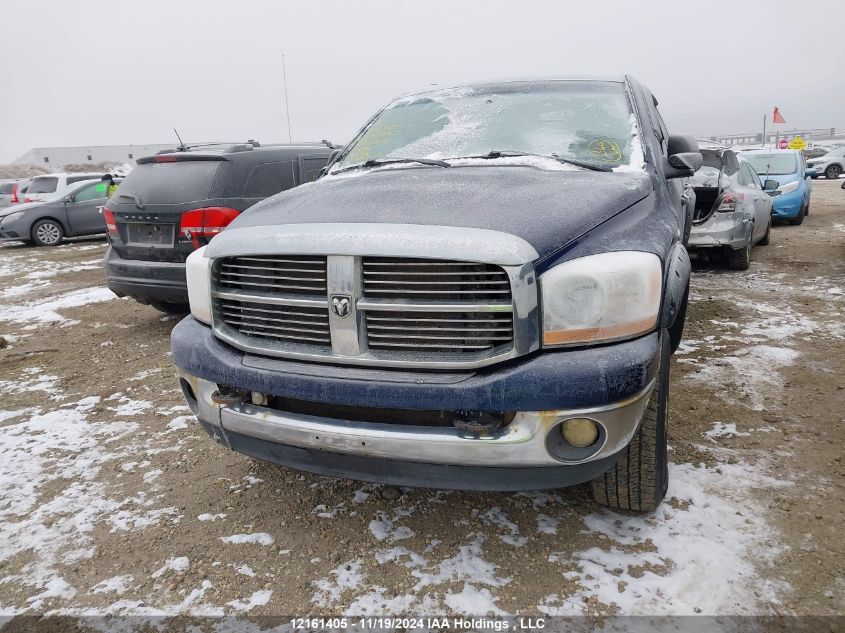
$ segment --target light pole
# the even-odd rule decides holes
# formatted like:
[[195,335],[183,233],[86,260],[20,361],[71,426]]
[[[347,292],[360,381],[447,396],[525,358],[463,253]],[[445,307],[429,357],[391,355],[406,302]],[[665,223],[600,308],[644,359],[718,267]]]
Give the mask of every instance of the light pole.
[[288,95],[286,76],[285,56],[283,53],[282,57],[283,75],[283,79],[285,100],[285,104],[287,123],[288,130],[289,144],[292,144],[291,130]]

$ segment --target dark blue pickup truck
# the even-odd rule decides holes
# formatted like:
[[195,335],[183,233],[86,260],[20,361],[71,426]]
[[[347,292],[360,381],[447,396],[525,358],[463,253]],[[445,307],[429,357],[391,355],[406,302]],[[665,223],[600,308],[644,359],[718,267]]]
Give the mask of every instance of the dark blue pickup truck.
[[267,199],[239,216],[225,231],[187,259],[187,282],[192,314],[173,329],[172,349],[185,397],[205,429],[222,445],[257,458],[316,473],[400,485],[479,490],[519,490],[552,488],[590,481],[596,500],[611,507],[650,512],[664,499],[668,478],[666,448],[669,357],[682,339],[691,266],[683,242],[690,219],[682,180],[702,164],[695,141],[668,133],[649,91],[630,77],[499,82],[438,90],[399,98],[378,112],[330,163],[321,179]]

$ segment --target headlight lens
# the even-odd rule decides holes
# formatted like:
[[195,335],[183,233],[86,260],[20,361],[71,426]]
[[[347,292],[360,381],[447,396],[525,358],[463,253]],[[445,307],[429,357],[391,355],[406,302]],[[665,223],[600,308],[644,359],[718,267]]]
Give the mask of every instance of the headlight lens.
[[799,185],[799,181],[793,181],[783,185],[779,187],[780,191],[784,194],[792,192],[798,189]]
[[186,276],[189,301],[191,313],[196,319],[211,325],[211,289],[210,285],[212,260],[204,256],[205,246],[188,255],[186,262]]
[[0,219],[0,223],[10,222],[9,223],[16,221],[24,215],[23,211],[18,212],[14,212],[7,215],[1,218]]
[[659,258],[654,254],[635,251],[619,251],[588,256],[569,261],[554,267],[540,277],[543,317],[543,345],[547,347],[616,340],[633,337],[650,331],[656,327],[662,292],[662,266]]

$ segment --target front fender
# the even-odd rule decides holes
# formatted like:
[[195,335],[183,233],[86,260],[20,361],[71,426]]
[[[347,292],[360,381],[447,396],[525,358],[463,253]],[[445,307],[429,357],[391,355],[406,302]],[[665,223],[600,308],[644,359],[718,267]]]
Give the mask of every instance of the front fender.
[[682,308],[685,294],[689,283],[691,272],[691,263],[686,248],[678,242],[673,248],[667,260],[666,271],[664,279],[664,290],[660,316],[660,327],[668,329],[674,324],[675,320]]

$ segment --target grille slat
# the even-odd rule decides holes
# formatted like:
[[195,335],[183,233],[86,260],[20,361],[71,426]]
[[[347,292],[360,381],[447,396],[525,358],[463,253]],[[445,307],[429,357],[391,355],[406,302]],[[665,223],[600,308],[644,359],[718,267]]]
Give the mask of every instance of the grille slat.
[[245,329],[242,329],[240,333],[263,338],[280,339],[298,342],[314,342],[326,345],[330,344],[330,340],[327,338],[322,338],[297,335],[287,335],[269,332]]

